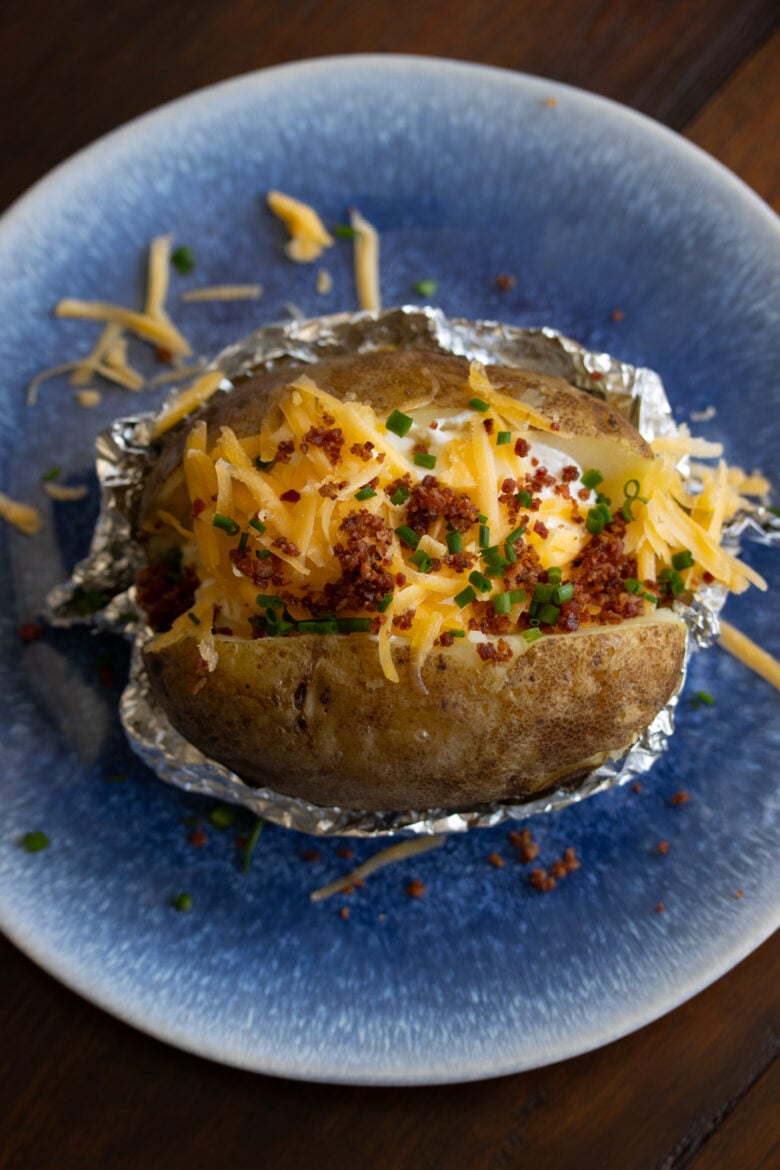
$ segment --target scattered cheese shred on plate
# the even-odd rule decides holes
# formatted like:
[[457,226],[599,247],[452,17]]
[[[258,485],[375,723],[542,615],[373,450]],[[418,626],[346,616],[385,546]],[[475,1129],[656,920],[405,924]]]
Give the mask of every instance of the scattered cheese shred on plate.
[[81,408],[90,409],[97,407],[102,401],[102,395],[100,391],[94,388],[86,388],[75,392],[75,398]]
[[746,636],[729,623],[721,620],[719,643],[724,649],[746,665],[750,669],[766,680],[780,691],[780,663],[772,656],[753,642]]
[[263,287],[259,284],[227,284],[223,285],[205,286],[189,290],[181,295],[181,301],[187,303],[217,301],[234,301],[252,299],[259,299],[263,293]]
[[9,523],[19,531],[25,535],[31,536],[36,534],[42,526],[41,514],[33,507],[14,500],[0,491],[0,517]]
[[361,309],[374,311],[381,308],[379,268],[380,245],[378,231],[355,208],[350,213],[350,222],[354,232],[354,266],[357,297]]
[[442,846],[447,838],[446,833],[402,841],[375,854],[348,874],[331,882],[310,894],[310,900],[314,902],[321,901],[364,879],[383,867],[432,850]]
[[267,202],[271,211],[284,222],[291,236],[285,247],[285,252],[291,260],[300,263],[309,263],[317,260],[324,248],[332,246],[333,239],[324,226],[317,212],[309,205],[277,190],[270,190],[267,195]]
[[80,500],[87,496],[88,492],[88,488],[84,485],[70,486],[62,485],[50,482],[46,482],[42,485],[45,494],[54,500],[63,502]]
[[192,351],[188,343],[181,333],[168,321],[163,321],[144,313],[111,303],[99,301],[90,302],[71,298],[65,298],[56,305],[55,315],[59,317],[115,322],[145,340],[170,351],[174,355],[188,356]]

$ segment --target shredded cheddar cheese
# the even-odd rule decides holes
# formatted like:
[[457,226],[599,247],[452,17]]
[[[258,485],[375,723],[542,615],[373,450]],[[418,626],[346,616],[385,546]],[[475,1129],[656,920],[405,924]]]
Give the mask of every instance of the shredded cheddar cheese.
[[333,239],[324,226],[317,212],[309,205],[277,190],[270,190],[267,195],[268,206],[273,213],[285,223],[291,237],[285,247],[285,252],[291,260],[301,263],[309,263],[317,260],[325,248],[333,245]]
[[354,232],[354,260],[355,282],[358,302],[361,309],[376,311],[381,309],[381,302],[379,272],[379,263],[380,245],[378,231],[355,208],[350,211],[350,222]]
[[0,491],[0,518],[9,523],[24,535],[30,536],[34,535],[40,530],[42,523],[40,514],[34,507],[14,500]]
[[750,669],[780,690],[780,663],[766,651],[757,645],[729,623],[721,620],[719,642],[722,647],[745,664]]
[[[624,585],[617,584],[617,615],[649,616],[680,593],[715,580],[736,593],[763,579],[720,546],[721,528],[739,505],[739,491],[764,485],[756,477],[734,476],[720,463],[698,495],[690,492],[677,465],[695,442],[661,443],[652,459],[632,455],[632,479],[604,468],[601,486],[610,493],[611,505],[595,494],[550,419],[494,389],[483,366],[474,361],[463,387],[463,408],[439,411],[425,398],[382,419],[366,404],[337,398],[321,389],[309,375],[300,372],[267,416],[259,433],[242,437],[227,425],[210,437],[202,420],[188,432],[181,474],[163,491],[152,528],[168,532],[201,580],[192,611],[199,624],[201,656],[212,670],[219,654],[211,633],[215,622],[239,637],[360,632],[375,638],[382,671],[389,680],[398,681],[393,645],[406,641],[415,677],[436,645],[465,637],[483,658],[497,652],[489,637],[526,630],[529,644],[539,636],[600,620],[599,588],[586,588],[580,567],[606,508],[625,548]],[[181,396],[158,421],[154,436],[161,435],[215,392],[221,377],[212,371]],[[192,634],[193,616],[178,616],[164,642]]]
[[260,299],[263,293],[263,287],[258,284],[226,284],[224,285],[205,286],[189,290],[181,295],[182,302],[188,303]]

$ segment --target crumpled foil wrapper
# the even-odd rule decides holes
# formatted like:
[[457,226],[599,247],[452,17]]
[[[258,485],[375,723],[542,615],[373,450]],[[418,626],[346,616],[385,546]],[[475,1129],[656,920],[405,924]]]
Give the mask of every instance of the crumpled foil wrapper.
[[[118,419],[96,442],[97,471],[102,487],[101,510],[89,556],[77,565],[69,581],[51,591],[48,602],[50,620],[57,625],[87,624],[133,637],[131,676],[120,703],[120,714],[132,748],[161,779],[191,791],[245,806],[257,815],[286,827],[318,835],[390,836],[397,833],[438,834],[489,826],[561,809],[615,785],[627,783],[648,770],[665,749],[674,726],[675,695],[624,757],[610,760],[579,781],[526,800],[494,803],[469,809],[421,809],[387,813],[324,808],[267,789],[250,787],[225,767],[203,755],[174,729],[152,696],[140,652],[151,635],[134,600],[134,579],[145,558],[134,534],[144,479],[156,456],[148,439],[156,414]],[[490,364],[516,366],[562,377],[574,385],[597,395],[636,425],[647,440],[678,431],[661,380],[652,370],[630,366],[602,353],[590,351],[550,328],[525,329],[499,323],[446,318],[438,309],[405,307],[376,313],[347,313],[271,325],[228,347],[208,366],[225,374],[219,392],[227,392],[258,368],[312,362],[340,354],[396,348],[447,353]],[[689,628],[688,650],[711,644],[719,632],[718,615],[727,594],[723,588],[714,586],[701,590],[692,606],[677,605]],[[780,546],[780,519],[758,504],[733,518],[724,541],[733,552],[743,536]]]

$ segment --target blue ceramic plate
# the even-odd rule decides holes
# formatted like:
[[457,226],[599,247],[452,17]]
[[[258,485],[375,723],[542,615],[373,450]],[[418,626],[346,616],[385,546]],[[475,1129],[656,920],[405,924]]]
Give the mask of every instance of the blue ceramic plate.
[[[96,329],[51,318],[52,305],[65,294],[138,303],[147,240],[165,230],[197,251],[197,271],[173,282],[172,314],[205,353],[282,314],[288,301],[310,315],[355,307],[348,242],[340,240],[326,257],[335,284],[329,297],[315,293],[315,267],[294,266],[283,257],[284,230],[264,209],[264,192],[276,186],[314,203],[332,224],[354,204],[382,230],[384,304],[415,301],[415,281],[437,280],[436,302],[449,314],[553,325],[586,344],[659,370],[681,417],[714,404],[718,415],[702,430],[725,441],[732,462],[773,469],[780,448],[778,291],[780,231],[769,210],[732,176],[669,131],[605,101],[549,82],[478,67],[414,58],[358,57],[277,68],[204,91],[132,123],[64,164],[11,209],[0,226],[0,328],[2,488],[45,509],[46,527],[34,540],[1,528],[2,784],[0,923],[13,941],[53,974],[94,1002],[156,1036],[215,1060],[286,1076],[360,1083],[420,1083],[485,1077],[555,1061],[603,1044],[660,1016],[728,970],[772,932],[779,918],[778,694],[718,650],[696,656],[685,693],[711,692],[716,704],[696,709],[684,698],[672,748],[638,793],[619,789],[532,824],[544,864],[574,845],[583,866],[547,895],[534,892],[503,828],[451,839],[436,853],[378,873],[358,894],[313,905],[307,894],[379,847],[375,844],[317,841],[268,826],[245,876],[235,838],[249,830],[248,816],[194,848],[189,817],[206,817],[210,804],[165,786],[133,759],[118,726],[116,708],[126,663],[123,645],[78,631],[54,631],[21,649],[15,627],[37,614],[47,591],[86,550],[96,504],[53,504],[41,494],[40,474],[57,463],[64,481],[89,483],[92,439],[105,421],[140,404],[122,390],[108,390],[98,411],[81,411],[62,382],[45,385],[37,409],[24,407],[24,386],[37,370],[87,350]],[[729,602],[728,616],[778,654],[778,589]],[[259,280],[266,288],[261,302],[216,306],[178,304],[178,291],[192,284]],[[45,830],[51,847],[33,855],[18,846],[24,832]],[[778,581],[770,552],[750,547],[749,562]],[[186,890],[193,910],[177,914],[170,901]],[[420,900],[404,893],[411,877],[428,887]],[[495,283],[500,272],[517,278],[506,292]]]

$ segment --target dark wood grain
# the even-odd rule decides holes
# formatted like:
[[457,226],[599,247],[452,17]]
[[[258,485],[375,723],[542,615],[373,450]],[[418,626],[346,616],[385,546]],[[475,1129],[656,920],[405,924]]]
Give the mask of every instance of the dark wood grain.
[[472,0],[379,0],[359,5],[349,0],[302,0],[296,4],[251,0],[172,0],[166,4],[155,0],[70,0],[64,5],[48,0],[13,1],[4,5],[4,68],[0,72],[0,108],[6,112],[0,206],[4,205],[49,168],[101,134],[156,105],[207,84],[244,71],[306,57],[368,51],[427,54],[467,59],[539,74],[600,92],[653,116],[676,129],[682,128],[770,31],[778,16],[775,0],[687,0],[647,4],[616,0],[480,4]]
[[[775,937],[719,982],[662,1020],[599,1051],[544,1069],[480,1084],[419,1089],[358,1089],[284,1082],[208,1063],[137,1032],[72,994],[0,939],[0,1170],[154,1170],[224,1166],[256,1169],[492,1170],[530,1166],[579,1170],[769,1170],[780,1162],[777,1104],[780,1090],[780,937]],[[623,0],[543,0],[488,5],[475,0],[298,3],[96,0],[6,2],[0,14],[3,47],[0,206],[61,159],[123,121],[181,93],[241,71],[307,56],[356,51],[416,52],[470,59],[545,75],[603,93],[659,118],[720,158],[776,207],[779,201],[780,51],[776,0],[695,0],[641,5]]]

